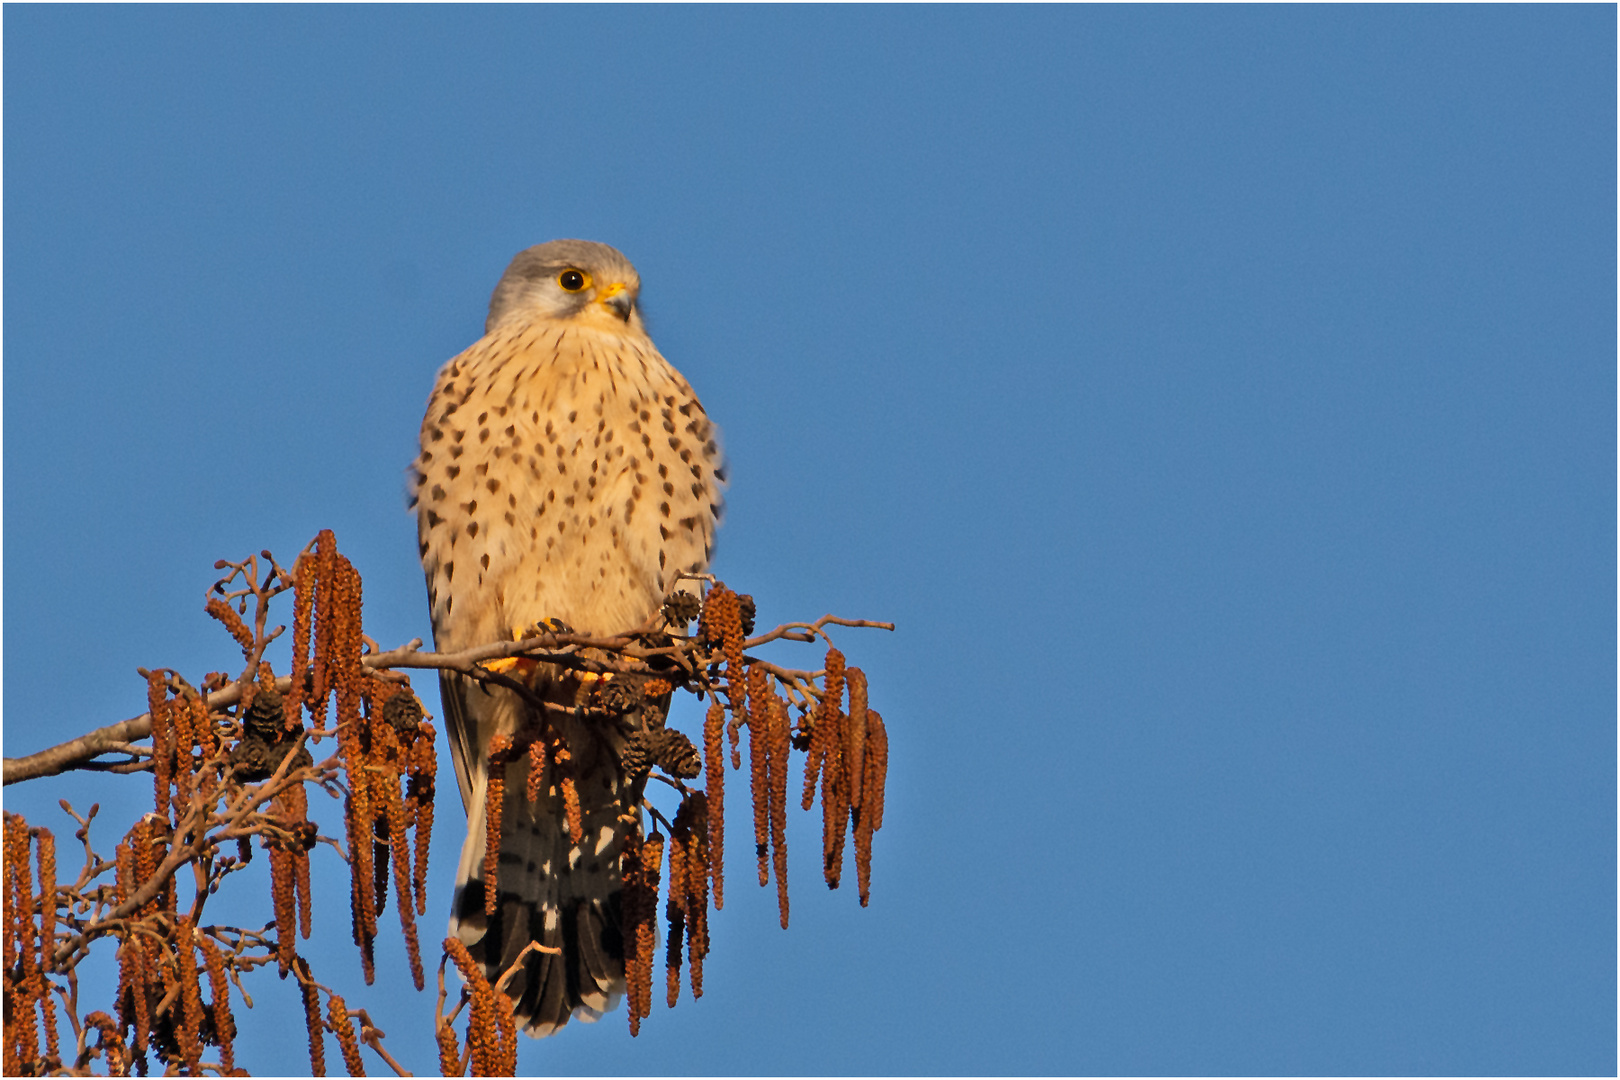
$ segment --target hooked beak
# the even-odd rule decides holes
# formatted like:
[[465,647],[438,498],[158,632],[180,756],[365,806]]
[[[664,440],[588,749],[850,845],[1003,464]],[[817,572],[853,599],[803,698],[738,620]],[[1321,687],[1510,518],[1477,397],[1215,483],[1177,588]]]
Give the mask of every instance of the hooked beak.
[[622,321],[628,321],[634,305],[634,297],[623,283],[614,283],[607,286],[598,298],[599,302],[607,306]]

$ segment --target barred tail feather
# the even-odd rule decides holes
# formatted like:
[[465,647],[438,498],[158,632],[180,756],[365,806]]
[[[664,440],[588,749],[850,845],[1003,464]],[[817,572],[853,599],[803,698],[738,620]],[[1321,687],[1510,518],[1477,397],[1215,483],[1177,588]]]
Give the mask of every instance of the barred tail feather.
[[614,750],[599,734],[577,731],[570,744],[592,752],[575,759],[584,838],[579,846],[572,842],[558,776],[544,776],[538,798],[531,804],[525,794],[529,761],[523,756],[507,764],[496,903],[493,914],[486,917],[484,869],[486,781],[481,769],[474,769],[468,800],[468,833],[459,862],[450,933],[465,943],[492,983],[517,961],[532,940],[542,947],[528,953],[506,991],[514,998],[516,1016],[526,1033],[539,1038],[553,1033],[573,1019],[591,1023],[616,1007],[625,990],[624,953],[620,922],[622,884],[619,865],[623,838],[632,823],[620,820],[623,779]]

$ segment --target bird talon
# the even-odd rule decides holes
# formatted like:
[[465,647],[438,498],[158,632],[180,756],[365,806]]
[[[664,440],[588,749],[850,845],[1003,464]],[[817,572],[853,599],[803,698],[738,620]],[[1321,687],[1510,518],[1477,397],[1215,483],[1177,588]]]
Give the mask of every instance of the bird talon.
[[526,674],[530,672],[537,666],[537,662],[527,657],[508,657],[485,661],[483,665],[486,669],[494,673],[501,674],[514,670],[518,670]]

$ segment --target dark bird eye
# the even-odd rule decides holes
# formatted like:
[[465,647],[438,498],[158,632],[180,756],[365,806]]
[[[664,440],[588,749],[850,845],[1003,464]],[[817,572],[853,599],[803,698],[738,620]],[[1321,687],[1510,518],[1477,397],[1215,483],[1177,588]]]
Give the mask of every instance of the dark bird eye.
[[559,275],[558,282],[565,291],[576,292],[584,288],[587,282],[585,277],[579,270],[569,269]]

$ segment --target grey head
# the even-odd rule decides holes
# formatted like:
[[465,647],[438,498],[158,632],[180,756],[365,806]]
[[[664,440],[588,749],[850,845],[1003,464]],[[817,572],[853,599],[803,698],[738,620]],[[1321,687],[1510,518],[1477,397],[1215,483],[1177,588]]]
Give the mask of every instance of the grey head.
[[638,306],[639,276],[624,254],[604,243],[562,238],[528,248],[514,257],[493,292],[485,333],[513,318],[580,319],[608,329],[642,329]]

